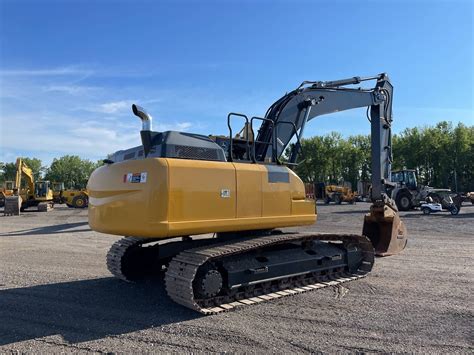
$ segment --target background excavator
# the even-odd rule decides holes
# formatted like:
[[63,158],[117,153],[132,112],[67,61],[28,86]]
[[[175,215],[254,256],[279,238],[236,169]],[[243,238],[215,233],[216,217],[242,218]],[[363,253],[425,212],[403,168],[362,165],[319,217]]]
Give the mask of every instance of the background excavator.
[[[243,305],[256,303],[358,279],[371,271],[375,255],[390,255],[402,251],[406,244],[406,230],[398,215],[397,208],[385,191],[390,185],[392,104],[393,88],[386,74],[370,77],[324,82],[305,82],[272,104],[264,117],[254,117],[233,113],[228,115],[229,136],[207,136],[173,131],[161,132],[152,131],[152,117],[135,104],[131,109],[142,121],[141,146],[117,152],[105,160],[106,164],[93,172],[88,182],[89,200],[89,223],[92,229],[100,232],[128,236],[115,243],[107,253],[107,265],[112,274],[123,280],[132,281],[165,271],[166,292],[175,302],[205,314],[217,313]],[[291,168],[296,165],[306,124],[317,116],[365,106],[371,127],[372,157],[371,211],[365,216],[362,234],[331,234],[282,231],[277,228],[314,224],[317,217],[314,200],[306,198],[304,184]],[[232,132],[232,119],[242,120],[245,128],[235,137]],[[370,80],[377,82],[373,88],[365,89],[351,86]],[[280,158],[290,144],[292,148],[286,163]],[[258,132],[254,132],[255,123],[260,125]]]
[[[49,181],[36,181],[35,183],[33,172],[20,157],[16,161],[16,174],[13,186],[13,195],[5,197],[4,215],[19,215],[21,211],[30,207],[37,207],[37,211],[48,211],[53,208],[53,192],[50,186],[51,185]],[[25,181],[25,188],[22,187],[22,181]]]

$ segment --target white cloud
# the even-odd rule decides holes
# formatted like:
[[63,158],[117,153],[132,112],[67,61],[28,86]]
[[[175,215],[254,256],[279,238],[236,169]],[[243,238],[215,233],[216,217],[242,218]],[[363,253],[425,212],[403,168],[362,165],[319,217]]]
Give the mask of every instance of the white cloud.
[[[211,90],[200,87],[170,88],[135,86],[137,82],[121,76],[120,84],[111,84],[111,80],[102,80],[104,76],[115,74],[111,69],[96,71],[84,69],[78,66],[66,66],[51,69],[13,70],[0,70],[1,81],[0,92],[0,160],[13,161],[17,155],[40,157],[46,165],[55,157],[67,154],[79,155],[83,158],[100,159],[110,153],[140,144],[140,122],[131,112],[131,106],[135,101],[128,98],[138,98],[137,103],[143,106],[154,118],[153,129],[157,131],[177,130],[208,134],[228,134],[226,118],[228,112],[242,112],[249,115],[262,116],[270,104],[282,94],[276,91],[263,93],[255,89],[238,95],[231,91],[215,88]],[[394,106],[394,133],[408,126],[431,124],[443,119],[473,124],[473,110],[454,110],[439,108],[421,108],[417,109]],[[307,137],[336,130],[345,135],[370,133],[370,125],[365,118],[365,109],[342,112],[312,121],[308,126]],[[32,133],[28,135],[28,144],[25,143],[25,129]],[[242,123],[235,120],[235,130]],[[85,78],[91,73],[95,78]]]
[[[140,135],[140,126],[124,124],[119,120],[115,122],[102,120],[92,121],[82,120],[78,118],[68,117],[58,115],[54,120],[49,117],[29,115],[9,116],[0,117],[0,125],[7,128],[2,131],[0,155],[0,161],[14,161],[16,157],[24,155],[41,158],[46,165],[50,164],[53,158],[68,154],[74,155],[93,160],[99,160],[116,151],[126,149],[141,144]],[[174,124],[158,125],[154,130],[175,130],[184,131],[191,127],[191,122],[179,122]],[[29,131],[35,133],[28,136],[28,144],[25,145],[24,130],[13,129],[13,127],[29,127]]]
[[186,130],[192,126],[193,125],[189,122],[185,122],[181,123],[178,123],[177,126],[176,130]]
[[73,66],[67,67],[62,67],[43,69],[6,69],[0,70],[0,76],[53,76],[76,75],[91,75],[95,72],[87,69],[83,69]]
[[[152,89],[127,85],[128,79],[122,79],[122,86],[101,83],[99,77],[110,74],[108,70],[97,72],[72,66],[45,69],[28,69],[0,70],[1,81],[0,102],[0,161],[13,161],[18,156],[40,157],[44,164],[49,164],[53,158],[68,154],[75,155],[94,160],[103,158],[110,153],[140,144],[140,122],[131,112],[131,105],[136,102],[142,105],[154,116],[153,129],[157,131],[175,130],[182,131],[194,130],[199,133],[203,131],[202,126],[203,122],[197,122],[204,112],[212,114],[216,109],[213,97],[204,97],[196,92],[196,87],[184,90],[174,89]],[[190,99],[186,105],[181,105],[183,95]],[[93,81],[89,78],[79,84],[91,72],[95,77]],[[28,143],[25,144],[25,128],[28,128]],[[128,98],[140,98],[136,101]]]
[[[98,120],[94,125],[77,118],[59,116],[53,121],[46,117],[29,116],[6,116],[0,118],[1,127],[7,127],[2,133],[1,141],[2,159],[11,158],[13,152],[17,151],[17,156],[26,149],[31,152],[32,156],[41,155],[48,153],[52,154],[51,158],[67,154],[77,155],[94,159],[98,159],[112,152],[140,144],[139,129],[135,132],[124,130],[112,122]],[[36,133],[28,136],[28,144],[25,145],[24,130],[13,129],[13,127],[29,127],[29,131]]]
[[91,111],[95,112],[99,112],[103,113],[112,114],[122,113],[126,111],[131,111],[131,105],[136,101],[132,100],[123,100],[121,101],[109,102],[101,104],[100,105],[96,107],[91,109]]
[[177,122],[179,123],[167,124],[159,123],[153,124],[153,130],[160,131],[167,131],[171,130],[178,131],[187,131],[193,125],[189,122]]
[[81,95],[93,93],[94,93],[103,89],[99,87],[90,86],[70,85],[51,85],[43,88],[44,93],[45,92],[52,92],[65,93],[71,95]]
[[114,140],[121,139],[119,136],[117,131],[109,128],[101,127],[86,126],[84,127],[80,127],[71,131],[71,135],[79,138],[94,141],[99,140],[103,140],[109,142]]

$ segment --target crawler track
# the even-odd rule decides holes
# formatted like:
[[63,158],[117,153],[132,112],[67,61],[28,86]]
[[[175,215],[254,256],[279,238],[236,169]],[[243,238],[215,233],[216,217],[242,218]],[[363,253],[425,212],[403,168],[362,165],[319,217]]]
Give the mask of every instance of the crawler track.
[[107,267],[110,272],[116,277],[122,280],[127,281],[134,281],[135,272],[134,274],[129,272],[131,264],[134,260],[126,259],[126,254],[134,248],[139,247],[146,243],[152,242],[153,240],[142,238],[129,237],[125,237],[115,242],[109,250],[107,254]]
[[[165,278],[167,293],[173,301],[204,314],[213,314],[223,312],[240,306],[253,304],[293,295],[362,278],[371,270],[374,262],[374,252],[372,244],[365,236],[355,235],[325,234],[284,234],[282,235],[273,235],[236,242],[191,249],[179,253],[170,263]],[[355,243],[362,249],[363,259],[355,273],[337,269],[323,275],[306,274],[308,275],[280,279],[278,283],[265,282],[260,284],[257,288],[253,286],[241,287],[234,295],[217,296],[206,299],[196,299],[193,285],[198,269],[207,262],[233,255],[250,251],[254,249],[268,247],[283,243],[316,240],[332,242]]]
[[[166,290],[170,298],[177,303],[204,314],[213,314],[223,312],[240,306],[258,303],[282,297],[289,296],[354,280],[365,277],[372,268],[374,261],[374,252],[372,244],[365,236],[346,234],[299,234],[280,234],[241,239],[235,242],[224,242],[190,249],[183,251],[174,257],[169,264],[165,277]],[[339,268],[320,274],[309,273],[305,275],[291,276],[280,279],[275,282],[263,282],[256,285],[239,287],[234,293],[203,299],[195,298],[193,283],[199,268],[208,262],[239,254],[243,254],[258,249],[266,248],[286,243],[311,241],[314,240],[355,244],[361,249],[363,258],[357,270],[353,272]],[[135,281],[146,273],[150,274],[150,263],[145,260],[144,255],[134,251],[150,249],[141,246],[157,240],[145,238],[126,237],[113,244],[107,255],[107,267],[114,276],[125,281]]]
[[114,243],[107,254],[107,269],[109,269],[110,273],[115,276],[115,277],[124,281],[133,281],[126,276],[123,261],[125,254],[129,249],[146,243],[146,239],[141,238],[125,237]]

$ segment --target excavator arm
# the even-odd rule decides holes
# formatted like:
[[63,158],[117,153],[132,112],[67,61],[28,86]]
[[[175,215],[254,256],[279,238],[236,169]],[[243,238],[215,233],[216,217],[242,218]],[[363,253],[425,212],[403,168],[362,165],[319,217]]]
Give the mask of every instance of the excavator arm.
[[21,158],[17,158],[16,163],[16,173],[15,180],[14,189],[19,192],[21,188],[21,181],[22,177],[24,178],[28,187],[28,194],[30,195],[34,195],[35,189],[34,178],[33,171],[25,164]]
[[[298,132],[298,140],[293,146],[289,159],[290,165],[296,163],[298,154],[301,149],[301,140],[307,123],[318,116],[356,108],[367,107],[370,114],[372,155],[372,200],[383,200],[382,195],[385,191],[385,184],[389,185],[391,165],[391,133],[392,111],[391,107],[393,88],[386,73],[377,76],[365,78],[356,77],[342,80],[325,82],[304,82],[295,90],[287,94],[275,102],[268,110],[264,120],[258,132],[256,140],[255,159],[261,161],[281,157],[286,148]],[[344,86],[357,84],[369,80],[376,80],[376,86],[371,89],[349,88]]]
[[[371,211],[365,218],[363,231],[372,241],[378,255],[390,255],[400,251],[406,246],[406,230],[398,215],[398,211],[394,202],[387,194],[387,188],[392,185],[390,181],[392,157],[391,138],[392,108],[393,87],[386,74],[380,74],[376,76],[363,78],[357,77],[335,81],[321,82],[304,82],[295,90],[285,95],[274,103],[267,111],[256,137],[254,155],[256,161],[272,161],[277,162],[291,141],[297,136],[297,141],[293,146],[289,159],[290,166],[295,164],[301,148],[300,140],[303,136],[306,124],[311,120],[322,115],[356,108],[367,107],[367,114],[371,127],[371,180],[372,184],[371,193],[372,206]],[[346,87],[370,80],[376,80],[375,86],[369,89]]]

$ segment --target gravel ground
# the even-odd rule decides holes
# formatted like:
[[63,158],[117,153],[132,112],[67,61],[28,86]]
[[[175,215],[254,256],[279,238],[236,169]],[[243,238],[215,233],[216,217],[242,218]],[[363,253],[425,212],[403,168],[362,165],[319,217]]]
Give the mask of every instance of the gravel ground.
[[[170,352],[317,352],[380,352],[473,353],[473,268],[474,206],[465,204],[458,217],[443,213],[425,216],[418,211],[401,213],[410,237],[407,249],[400,255],[377,259],[373,272],[367,278],[345,285],[349,292],[340,298],[332,287],[252,306],[213,316],[202,316],[168,300],[160,280],[129,284],[110,277],[105,265],[105,256],[110,245],[119,238],[90,231],[87,222],[87,212],[59,207],[48,213],[29,212],[17,217],[0,217],[0,352],[12,351],[27,352],[135,352],[153,351]],[[319,232],[342,232],[361,233],[363,215],[370,206],[364,202],[356,205],[318,205],[319,220],[316,225],[303,229]]]

